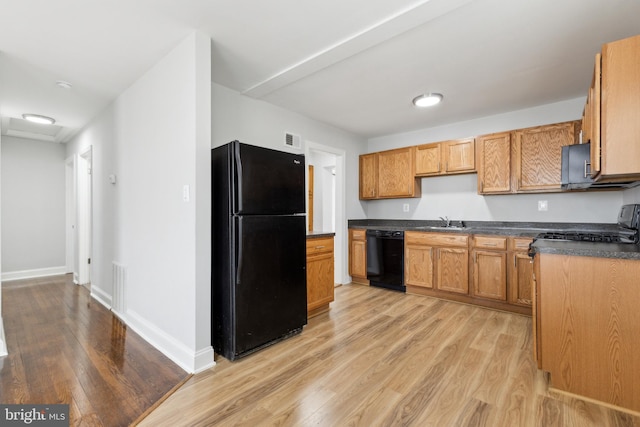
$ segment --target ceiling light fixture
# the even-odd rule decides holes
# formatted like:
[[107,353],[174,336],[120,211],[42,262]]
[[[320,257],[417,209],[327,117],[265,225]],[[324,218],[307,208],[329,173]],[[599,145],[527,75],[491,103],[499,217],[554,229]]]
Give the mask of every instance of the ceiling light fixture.
[[443,95],[439,93],[428,93],[415,97],[412,102],[417,107],[428,107],[433,106],[441,102],[443,98]]
[[36,123],[42,124],[46,124],[51,125],[55,123],[55,119],[46,116],[34,114],[22,114],[23,119]]
[[72,84],[66,81],[58,80],[60,81],[56,81],[56,85],[64,89],[71,89],[72,85]]

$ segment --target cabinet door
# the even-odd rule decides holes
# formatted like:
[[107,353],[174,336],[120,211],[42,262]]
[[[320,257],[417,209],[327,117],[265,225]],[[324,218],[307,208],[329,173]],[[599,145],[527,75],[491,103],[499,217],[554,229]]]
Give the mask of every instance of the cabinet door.
[[437,143],[429,144],[418,146],[416,149],[416,175],[438,175],[441,171],[441,144]]
[[640,113],[640,86],[638,82],[640,78],[640,36],[635,36],[603,45],[602,53],[601,102],[601,182],[623,180],[628,177],[636,178],[640,177]]
[[415,166],[414,168],[415,147],[409,147],[400,149],[386,151],[378,153],[378,197],[383,198],[406,197],[414,197],[416,189]]
[[311,255],[307,257],[307,308],[308,312],[330,303],[334,300],[334,268],[333,251]]
[[351,229],[349,232],[349,274],[354,278],[366,279],[367,275],[367,271],[366,267],[367,263],[366,256],[366,241],[365,230],[355,230]]
[[488,251],[473,251],[473,257],[474,261],[473,296],[505,301],[507,300],[506,281],[507,275],[506,256],[506,252]]
[[431,247],[416,245],[407,245],[405,249],[405,284],[410,285],[419,286],[427,288],[433,288],[433,260],[432,256],[433,252],[433,248]]
[[597,54],[595,58],[595,64],[592,85],[589,92],[591,96],[590,103],[589,139],[591,143],[590,147],[591,167],[591,171],[592,177],[597,176],[601,169],[601,54]]
[[437,251],[437,288],[446,291],[464,294],[468,294],[469,277],[468,270],[468,249],[440,248]]
[[515,252],[510,254],[512,261],[509,267],[510,272],[509,277],[509,282],[510,286],[509,293],[509,303],[519,305],[530,307],[532,306],[533,270],[533,265],[530,257],[524,252]]
[[561,191],[561,160],[562,146],[575,144],[575,127],[577,122],[567,122],[558,124],[543,126],[515,131],[514,149],[516,178],[516,191]]
[[467,140],[449,141],[443,143],[443,148],[445,161],[445,165],[444,169],[445,173],[452,173],[471,172],[475,171],[475,139],[465,139]]
[[488,194],[511,193],[511,137],[509,132],[501,133],[483,136],[477,138],[478,183],[478,194]]
[[360,199],[372,199],[377,197],[378,177],[378,158],[377,153],[373,153],[369,154],[361,155],[359,159],[359,193]]

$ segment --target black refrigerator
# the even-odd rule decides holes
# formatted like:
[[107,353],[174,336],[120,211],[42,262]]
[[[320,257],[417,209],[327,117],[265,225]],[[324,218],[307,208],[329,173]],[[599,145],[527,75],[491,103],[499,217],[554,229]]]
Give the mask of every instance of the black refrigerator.
[[234,360],[302,331],[307,322],[306,270],[305,171],[304,156],[277,151],[234,141],[212,150],[212,344],[215,351],[230,360]]

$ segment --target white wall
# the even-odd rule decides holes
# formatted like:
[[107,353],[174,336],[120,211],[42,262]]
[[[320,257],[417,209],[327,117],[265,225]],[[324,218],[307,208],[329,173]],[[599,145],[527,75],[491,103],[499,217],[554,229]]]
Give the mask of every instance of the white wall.
[[312,150],[308,160],[309,164],[314,165],[314,207],[313,230],[320,231],[331,232],[335,230],[335,225],[333,221],[335,190],[335,178],[330,171],[336,167],[336,159],[335,155]]
[[640,204],[640,186],[631,189],[625,190],[623,194],[623,200],[624,204]]
[[[212,84],[212,142],[215,147],[236,139],[246,143],[300,154],[304,152],[305,144],[319,144],[345,151],[345,177],[346,185],[344,193],[339,189],[335,192],[345,203],[346,218],[336,224],[336,229],[341,228],[342,237],[347,235],[347,219],[364,218],[366,213],[358,197],[358,167],[359,155],[366,150],[366,140],[343,130],[325,124],[265,102],[252,99],[220,85]],[[347,269],[348,242],[345,237],[342,241],[336,240],[336,269],[342,272],[340,283],[348,283],[350,280]],[[302,150],[293,149],[284,145],[285,131],[301,136],[303,143]]]
[[[604,191],[581,193],[526,194],[482,196],[477,194],[477,174],[422,178],[422,197],[415,199],[399,199],[362,202],[366,205],[367,217],[371,219],[436,219],[440,216],[447,216],[453,219],[507,221],[616,223],[619,208],[623,202],[623,191]],[[584,105],[584,97],[523,110],[421,130],[370,139],[367,144],[369,152],[458,138],[579,119]],[[547,200],[549,208],[547,212],[538,212],[537,207],[538,200]],[[410,212],[404,213],[402,207],[406,203],[410,205]]]
[[[192,372],[206,368],[214,364],[210,335],[210,123],[210,38],[195,32],[185,40],[123,93],[68,145],[67,156],[81,152],[89,146],[93,146],[93,233],[92,294],[108,306],[113,295],[111,265],[115,261],[126,266],[125,306],[125,322],[186,370]],[[183,186],[189,186],[190,201],[183,201]],[[109,173],[118,176],[114,186],[108,182]]]
[[60,144],[6,136],[2,140],[2,264],[2,280],[15,279],[65,273],[65,146]]
[[[5,337],[3,325],[2,310],[2,288],[0,285],[0,357],[7,355],[7,350]],[[2,158],[0,149],[0,189],[2,183],[1,174],[2,170],[1,163]],[[2,207],[2,202],[0,196],[0,224],[2,220],[2,213],[1,215]],[[1,122],[0,124],[0,146],[1,148],[3,138],[1,132]],[[2,271],[1,261],[0,264],[0,275]],[[0,244],[0,261],[2,253]],[[2,234],[0,229],[0,239],[1,241]],[[0,366],[2,365],[2,361],[0,361]]]

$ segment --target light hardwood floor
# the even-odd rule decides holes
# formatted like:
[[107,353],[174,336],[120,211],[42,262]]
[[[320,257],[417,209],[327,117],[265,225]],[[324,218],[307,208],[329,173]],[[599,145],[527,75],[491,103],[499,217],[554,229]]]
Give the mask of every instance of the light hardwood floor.
[[426,427],[461,426],[640,426],[640,418],[580,400],[548,392],[544,375],[536,369],[532,356],[531,318],[524,316],[353,284],[336,288],[336,298],[330,312],[311,319],[301,334],[233,363],[218,357],[216,366],[193,377],[141,422],[141,426],[422,426]]

